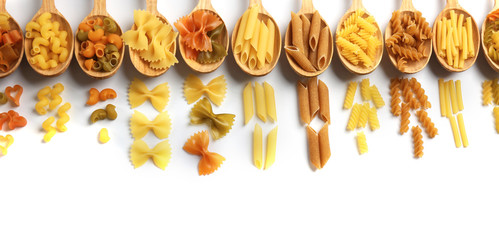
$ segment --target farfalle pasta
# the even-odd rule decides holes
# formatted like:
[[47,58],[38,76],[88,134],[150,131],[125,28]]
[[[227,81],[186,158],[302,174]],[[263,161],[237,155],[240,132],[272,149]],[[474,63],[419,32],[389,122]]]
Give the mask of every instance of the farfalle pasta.
[[159,143],[154,147],[151,150],[145,141],[141,140],[137,140],[132,143],[130,153],[130,157],[131,161],[135,168],[142,167],[140,166],[144,165],[150,158],[159,169],[165,170],[171,158],[171,147],[167,139]]
[[225,98],[227,91],[227,84],[224,75],[219,76],[213,79],[205,86],[199,77],[191,74],[185,79],[184,86],[184,96],[188,104],[194,103],[204,95],[205,96],[212,101],[215,105],[220,106]]
[[0,14],[0,71],[4,73],[10,71],[18,61],[21,55],[23,49],[22,42],[23,38],[22,34],[19,30],[15,29],[11,29],[10,22],[10,17],[8,13],[5,12]]
[[31,64],[43,70],[54,68],[67,60],[69,56],[68,41],[68,33],[64,30],[59,30],[60,23],[56,21],[51,21],[52,14],[48,12],[45,12],[38,17],[35,21],[28,22],[26,26],[26,39],[32,39],[31,49],[27,49],[26,53],[30,56],[29,60]]
[[157,111],[163,111],[167,104],[169,100],[170,95],[168,83],[163,83],[158,85],[150,91],[144,83],[140,79],[134,78],[129,88],[129,101],[132,108],[138,107],[138,106],[142,105],[145,101],[149,100],[153,106]]
[[134,10],[134,28],[124,33],[123,38],[124,42],[133,50],[138,51],[141,59],[147,63],[150,68],[158,70],[163,70],[168,68],[177,63],[178,61],[175,56],[174,50],[174,46],[178,33],[173,30],[172,26],[164,22],[153,14],[147,11],[141,10]]
[[211,152],[208,151],[209,141],[209,135],[207,131],[201,131],[191,136],[186,142],[182,148],[188,153],[201,156],[201,158],[198,165],[198,169],[199,175],[207,175],[211,174],[217,170],[221,165],[225,159],[224,157],[217,153]]
[[171,119],[166,111],[159,113],[154,120],[150,121],[145,115],[138,111],[134,111],[134,112],[130,120],[130,128],[132,135],[134,139],[140,139],[144,137],[151,130],[157,138],[162,139],[167,138],[170,133],[171,129]]
[[190,115],[190,119],[191,124],[207,124],[209,127],[212,135],[215,140],[223,137],[229,132],[232,127],[234,121],[235,115],[233,114],[217,114],[213,113],[211,103],[205,98],[203,98],[194,105],[191,111]]
[[215,14],[206,10],[197,10],[188,15],[181,18],[174,23],[181,37],[179,42],[184,46],[185,52],[185,58],[196,61],[202,64],[214,63],[219,61],[227,55],[225,48],[222,43],[224,37],[226,33],[224,24],[220,18]]
[[95,17],[97,18],[87,20],[80,23],[77,31],[76,38],[79,45],[79,51],[78,53],[84,60],[82,67],[88,71],[105,72],[112,72],[118,65],[122,58],[122,52],[123,42],[121,38],[121,31],[114,20],[109,17]]

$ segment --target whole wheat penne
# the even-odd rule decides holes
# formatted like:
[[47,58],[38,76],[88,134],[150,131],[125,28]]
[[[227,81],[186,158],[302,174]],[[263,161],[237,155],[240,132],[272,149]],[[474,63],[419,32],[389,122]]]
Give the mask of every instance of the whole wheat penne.
[[323,168],[329,159],[331,155],[329,140],[328,131],[328,124],[324,124],[318,134],[319,144],[320,160],[321,168]]
[[312,17],[311,25],[310,28],[309,41],[309,46],[313,51],[317,50],[317,48],[320,36],[321,26],[321,18],[319,13],[317,12],[319,11],[315,11]]
[[323,81],[319,80],[318,86],[319,98],[319,116],[325,123],[330,124],[330,118],[329,97],[329,91],[327,86]]
[[316,131],[312,128],[309,126],[307,126],[307,136],[309,151],[309,155],[310,161],[317,169],[321,169],[320,147],[319,142],[319,138]]
[[319,112],[320,107],[319,100],[319,94],[317,78],[313,77],[314,78],[309,78],[308,83],[307,81],[308,86],[310,110],[310,118],[313,119]]
[[310,122],[310,110],[309,101],[308,90],[307,86],[303,82],[299,81],[298,80],[297,85],[298,102],[299,108],[300,118],[302,122],[302,123],[309,124]]
[[303,25],[302,21],[298,15],[292,12],[291,13],[292,41],[292,45],[296,47],[302,54],[304,53],[303,42]]
[[309,45],[307,40],[309,37],[310,30],[310,26],[311,24],[309,19],[303,14],[301,14],[300,17],[302,21],[303,33],[303,39],[304,41],[303,46],[304,50],[304,54],[309,60]]
[[323,70],[327,65],[327,59],[329,43],[329,34],[330,32],[328,27],[323,27],[320,33],[318,49],[317,56],[317,66],[318,70]]
[[285,50],[298,65],[304,70],[308,72],[315,72],[316,70],[315,68],[310,61],[306,57],[297,47],[293,46],[287,46],[286,45]]

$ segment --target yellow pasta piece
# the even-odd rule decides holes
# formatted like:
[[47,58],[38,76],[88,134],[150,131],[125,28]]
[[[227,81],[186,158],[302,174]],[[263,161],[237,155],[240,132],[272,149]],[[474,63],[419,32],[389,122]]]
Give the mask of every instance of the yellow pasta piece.
[[241,19],[241,20],[238,31],[236,36],[236,40],[234,46],[234,53],[237,54],[241,53],[243,48],[244,39],[244,35],[247,24],[250,11],[248,10],[246,10],[243,15]]
[[458,109],[460,111],[464,110],[464,106],[462,96],[461,82],[460,80],[456,80],[455,85],[456,89],[456,93]]
[[171,157],[171,147],[167,139],[157,144],[154,148],[150,149],[146,143],[142,140],[137,140],[132,143],[130,153],[130,157],[131,161],[135,168],[137,168],[141,166],[150,159],[151,159],[158,168],[165,170],[165,169],[169,162]]
[[350,81],[346,92],[343,107],[344,109],[348,109],[352,108],[355,95],[358,84],[356,81]]
[[356,103],[353,107],[347,124],[347,130],[352,131],[357,127],[361,110],[362,110],[362,105]]
[[60,84],[62,83],[56,83],[51,90],[50,94],[50,98],[49,109],[52,110],[53,110],[62,103],[62,98],[60,95],[64,89],[64,85]]
[[269,32],[269,30],[266,25],[262,21],[260,24],[260,30],[258,43],[257,54],[257,58],[258,62],[257,64],[257,68],[260,69],[265,65],[266,59],[266,55],[267,45],[271,43],[268,42]]
[[154,120],[150,121],[148,119],[145,115],[135,110],[130,120],[130,128],[133,138],[140,139],[144,137],[151,130],[159,139],[163,139],[167,138],[171,131],[171,120],[167,111],[162,112],[158,114]]
[[370,87],[370,89],[369,93],[373,102],[376,107],[376,108],[380,108],[384,106],[385,104],[385,103],[378,89],[375,85],[374,85]]
[[45,115],[47,112],[46,108],[49,104],[50,102],[48,96],[50,94],[51,90],[52,89],[48,86],[46,86],[38,91],[37,96],[38,100],[39,100],[35,105],[35,110],[41,115]]
[[360,86],[361,96],[364,101],[368,101],[371,100],[370,85],[370,83],[369,78],[366,78],[361,81]]
[[253,38],[255,34],[254,29],[255,29],[255,25],[258,23],[257,16],[258,18],[258,13],[259,5],[255,5],[249,10],[249,14],[246,27],[245,26],[244,38],[245,40],[249,40]]
[[375,107],[373,107],[369,109],[368,120],[369,125],[371,130],[373,131],[379,129],[380,127],[379,119],[378,118],[377,111]]
[[189,104],[193,103],[200,99],[204,95],[208,97],[215,105],[220,106],[225,98],[227,90],[227,84],[224,75],[219,76],[211,80],[206,86],[202,83],[201,79],[196,76],[190,73],[185,80],[184,85],[184,96]]
[[449,118],[454,139],[456,148],[458,148],[462,146],[461,140],[459,132],[457,125],[456,120],[454,116],[449,117]]
[[487,105],[491,104],[493,99],[492,94],[492,81],[488,80],[485,80],[482,84],[482,98],[484,107],[486,105]]
[[107,128],[102,128],[99,132],[99,142],[103,144],[107,143],[110,139],[109,134]]
[[257,124],[255,124],[255,126],[253,134],[253,160],[254,164],[258,169],[262,169],[263,165],[262,156],[263,154],[262,131],[261,127]]
[[60,107],[57,111],[59,118],[56,123],[56,126],[59,131],[63,132],[67,131],[67,127],[65,125],[70,119],[69,114],[68,116],[67,111],[71,108],[71,104],[70,103],[66,103]]
[[451,111],[452,111],[451,107],[450,88],[450,81],[446,81],[448,82],[444,82],[445,90],[445,95],[444,100],[445,98],[445,103],[446,117],[450,118],[452,115]]
[[450,80],[449,83],[450,88],[449,88],[451,100],[452,112],[454,114],[456,114],[458,111],[457,97],[454,81],[452,80]]
[[267,21],[267,26],[269,34],[268,37],[268,41],[265,58],[267,63],[271,63],[274,57],[274,50],[275,32],[275,26],[271,19],[269,18]]
[[455,46],[459,46],[458,34],[457,29],[457,15],[454,10],[451,10],[450,13],[451,22],[451,26],[453,30],[453,35],[452,33],[453,39]]
[[267,120],[267,113],[265,101],[265,97],[264,90],[261,84],[257,82],[255,82],[255,94],[256,112],[257,116],[264,122],[268,121]]
[[370,109],[370,106],[368,102],[365,102],[362,106],[357,125],[358,128],[365,128],[367,124],[368,120],[369,113]]
[[270,168],[274,163],[275,161],[276,149],[277,133],[278,127],[276,126],[275,128],[271,130],[267,137],[267,142],[266,157],[264,169],[266,170]]
[[366,137],[364,133],[365,132],[359,131],[361,132],[357,132],[357,143],[359,154],[361,155],[368,152],[368,147]]
[[265,95],[265,102],[268,118],[273,122],[277,122],[276,107],[275,97],[274,90],[272,86],[266,82],[263,83],[263,84]]
[[475,55],[474,43],[473,39],[473,35],[472,22],[471,17],[467,17],[466,20],[466,29],[468,40],[468,54],[470,57],[474,57]]
[[[446,50],[447,49],[446,45],[447,47],[447,18],[445,17],[443,17],[442,22],[442,34],[441,32],[442,38],[441,48],[442,50]],[[445,52],[444,53],[445,55]]]
[[243,105],[244,109],[245,125],[253,118],[254,113],[253,94],[253,87],[251,82],[249,82],[245,87],[243,91]]
[[250,39],[251,49],[254,50],[255,54],[255,57],[258,49],[258,46],[260,37],[260,33],[261,25],[263,25],[261,21],[256,21],[254,25],[254,32],[252,38]]
[[464,15],[460,13],[457,22],[457,35],[459,43],[459,49],[462,50],[463,50],[463,40],[462,42],[463,25]]
[[255,49],[251,48],[250,49],[248,63],[248,67],[252,70],[256,69],[257,67],[257,53]]
[[129,101],[132,109],[141,105],[147,100],[149,100],[157,111],[163,111],[167,104],[169,100],[170,93],[168,83],[163,83],[158,85],[151,90],[148,89],[144,82],[137,78],[134,78],[129,88]]
[[462,140],[463,146],[466,147],[469,145],[469,144],[465,128],[464,124],[464,120],[462,115],[460,112],[457,116],[458,124],[460,133]]
[[48,118],[42,123],[42,127],[46,132],[46,133],[43,138],[44,142],[49,142],[56,133],[56,129],[52,126],[51,126],[54,121],[55,121],[55,117],[52,116]]
[[8,151],[8,148],[13,144],[14,140],[13,136],[9,134],[5,135],[7,136],[0,135],[0,151],[3,156],[7,155]]
[[441,115],[442,117],[445,116],[446,111],[445,106],[445,89],[444,84],[445,84],[443,79],[439,79],[438,84],[439,88],[439,92],[440,108]]
[[439,56],[443,57],[444,55],[444,53],[442,47],[442,20],[439,20],[437,23],[437,52]]
[[499,107],[496,106],[495,108],[494,106],[493,113],[495,120],[495,128],[497,133],[499,134]]

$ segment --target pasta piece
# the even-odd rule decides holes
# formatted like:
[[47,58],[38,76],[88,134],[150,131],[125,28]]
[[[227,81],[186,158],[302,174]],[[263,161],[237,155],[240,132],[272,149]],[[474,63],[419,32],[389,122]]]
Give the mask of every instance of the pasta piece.
[[210,102],[205,98],[203,98],[194,105],[191,111],[190,116],[190,120],[191,124],[202,124],[204,123],[208,125],[211,133],[214,139],[216,140],[223,137],[229,132],[232,127],[234,121],[235,115],[231,114],[214,114]]
[[267,120],[267,112],[265,100],[265,95],[263,87],[260,83],[256,82],[255,83],[255,95],[256,111],[256,115],[264,122],[268,121]]
[[416,112],[416,116],[430,138],[434,138],[438,133],[438,129],[434,126],[434,124],[431,120],[431,119],[428,115],[428,113],[424,110],[420,110]]
[[266,25],[262,21],[260,25],[260,30],[258,43],[257,54],[257,59],[258,61],[257,68],[260,69],[265,65],[266,59],[266,55],[267,45],[272,44],[268,42],[269,30]]
[[469,144],[465,128],[464,124],[464,120],[463,117],[461,113],[460,112],[457,116],[459,131],[462,139],[463,147],[467,147]]
[[147,87],[140,79],[134,78],[129,88],[129,101],[132,108],[137,107],[141,105],[147,100],[151,102],[153,106],[156,110],[161,112],[166,106],[169,100],[170,93],[168,83],[163,83],[158,85],[150,91]]
[[365,128],[367,125],[369,115],[370,107],[369,103],[367,102],[366,102],[363,104],[362,105],[358,121],[357,128]]
[[243,102],[245,121],[245,125],[252,119],[254,114],[253,97],[253,87],[251,82],[249,82],[245,87],[243,91]]
[[110,139],[109,134],[107,128],[102,128],[99,132],[99,142],[103,144],[107,143]]
[[320,149],[319,138],[317,133],[314,129],[309,126],[308,125],[306,129],[307,131],[307,137],[308,141],[309,155],[310,161],[313,166],[318,169],[321,169],[320,153]]
[[317,78],[315,77],[313,78],[309,78],[307,83],[308,85],[308,90],[310,109],[310,118],[312,119],[319,113],[320,107],[320,103],[318,85]]
[[157,115],[154,120],[150,121],[145,115],[138,111],[134,111],[134,112],[130,120],[130,128],[132,135],[134,139],[141,139],[146,136],[149,131],[152,131],[156,137],[160,139],[164,139],[168,137],[171,131],[171,120],[167,111],[162,112]]
[[370,95],[373,102],[376,107],[376,108],[380,108],[384,106],[385,104],[385,103],[378,89],[375,85],[374,85],[370,87],[369,94]]
[[241,19],[240,23],[236,37],[236,40],[234,46],[234,53],[237,54],[241,53],[243,48],[244,33],[246,28],[250,11],[246,10],[241,18]]
[[464,106],[462,96],[461,82],[460,80],[456,80],[455,85],[456,89],[456,93],[457,101],[458,111],[460,111],[464,110]]
[[[24,117],[19,115],[19,113],[13,110],[9,110],[6,114],[7,116],[8,124],[7,124],[9,129],[12,130],[16,128],[18,128],[23,127],[27,125],[27,121]],[[0,129],[1,131],[1,127]]]
[[362,109],[362,105],[356,103],[353,107],[347,124],[347,128],[345,128],[349,131],[353,131],[358,125],[360,114]]
[[475,55],[474,43],[473,38],[472,20],[471,17],[467,17],[466,20],[466,29],[468,40],[468,54],[470,57],[474,57]]
[[107,119],[111,120],[115,120],[117,117],[118,116],[116,110],[115,111],[116,107],[115,106],[111,104],[107,104],[105,108],[106,114]]
[[319,145],[320,159],[321,168],[323,168],[330,158],[331,154],[330,149],[329,137],[328,132],[328,124],[324,124],[322,128],[320,130],[318,134]]
[[219,76],[213,79],[205,86],[202,82],[197,76],[191,74],[185,79],[184,86],[184,96],[186,99],[188,104],[192,104],[199,99],[204,95],[210,99],[215,105],[220,106],[225,98],[227,90],[227,84],[224,75]]
[[298,80],[297,85],[298,102],[299,108],[300,118],[302,122],[302,123],[309,124],[311,120],[310,117],[310,110],[309,99],[308,86],[304,83]]
[[372,131],[376,130],[380,128],[380,125],[378,117],[376,108],[373,107],[369,109],[368,117],[368,121],[371,131]]
[[401,110],[401,118],[400,131],[399,131],[402,135],[408,131],[409,130],[409,126],[410,120],[409,121],[410,115],[410,111],[409,113],[410,107],[407,103],[402,103]]
[[444,97],[446,108],[445,106],[446,113],[446,117],[450,118],[452,115],[451,110],[452,112],[451,106],[450,89],[449,91],[450,87],[449,85],[450,81],[446,81],[448,82],[444,82]]
[[318,89],[319,97],[318,95],[319,103],[319,118],[325,122],[325,123],[330,124],[330,117],[329,96],[329,91],[327,86],[323,81],[319,80]]
[[267,44],[266,55],[266,61],[267,63],[271,63],[274,57],[274,45],[276,44],[273,44],[275,40],[275,26],[271,19],[269,18],[267,22],[267,27],[269,31],[269,35],[268,40],[269,44]]
[[289,54],[294,61],[304,70],[308,72],[314,72],[317,70],[316,69],[312,64],[308,58],[300,51],[300,49],[294,46],[285,46],[284,48],[287,54]]
[[401,107],[400,102],[401,104],[400,84],[400,80],[395,78],[396,79],[391,79],[390,83],[390,87],[391,103],[390,102],[391,107],[391,111],[394,116],[400,116],[401,112]]
[[360,84],[360,88],[362,100],[367,101],[371,100],[370,83],[370,82],[368,78],[366,78],[362,80]]
[[353,102],[355,95],[357,89],[358,83],[354,81],[350,81],[346,92],[343,107],[345,109],[351,109],[353,105]]
[[49,105],[50,101],[48,97],[49,93],[50,95],[51,88],[48,86],[46,86],[38,91],[37,96],[38,100],[39,100],[35,105],[35,109],[39,115],[45,115],[47,112],[46,108]]
[[300,18],[302,22],[303,41],[304,55],[308,58],[310,59],[309,56],[310,51],[309,40],[311,24],[310,20],[303,14],[300,14]]
[[445,108],[446,107],[445,102],[445,86],[444,80],[440,78],[438,82],[439,88],[439,92],[440,110],[442,118],[444,116],[445,116],[446,111]]
[[[8,99],[10,99],[12,103],[16,106],[20,106],[20,99],[23,92],[23,90],[22,86],[16,84],[12,88],[11,86],[7,86],[5,89],[5,95],[6,95]],[[12,96],[12,92],[16,92],[16,96]]]
[[499,107],[496,106],[495,108],[494,106],[493,113],[495,120],[495,128],[497,133],[499,134]]
[[361,155],[368,152],[368,147],[366,137],[364,133],[365,132],[359,131],[361,132],[357,132],[357,138],[356,136],[358,149],[360,155]]
[[[292,46],[296,47],[302,54],[306,54],[304,52],[303,30],[303,26],[302,21],[298,15],[292,12],[291,13],[291,25],[292,31],[291,29],[292,37]],[[315,46],[313,47],[311,46],[312,49],[315,50]]]
[[43,138],[43,141],[47,143],[48,142],[49,142],[56,133],[57,132],[55,128],[52,126],[51,126],[54,121],[55,121],[55,117],[52,116],[48,118],[42,123],[42,127],[46,132],[46,133]]
[[321,28],[319,41],[317,49],[317,65],[316,65],[318,70],[322,70],[326,68],[328,63],[327,61],[329,45],[329,37],[330,31],[328,27]]
[[60,83],[56,83],[51,90],[50,94],[50,98],[49,109],[52,110],[56,109],[62,102],[62,98],[60,95],[64,89],[64,85],[63,85]]
[[14,140],[14,138],[9,134],[8,134],[5,136],[0,135],[0,142],[3,144],[0,144],[0,151],[3,156],[7,155],[8,151],[8,148],[13,144]]
[[112,89],[108,88],[104,89],[99,93],[99,100],[101,101],[105,101],[111,99],[115,99],[117,97],[117,93]]
[[450,116],[452,117],[449,117],[449,122],[450,120],[451,127],[453,134],[454,139],[456,148],[460,148],[462,145],[460,136],[458,128],[455,117],[454,116]]
[[69,115],[67,113],[71,107],[71,105],[70,103],[66,103],[60,107],[59,108],[57,111],[59,118],[56,123],[56,126],[59,131],[63,132],[67,131],[67,127],[65,125],[70,119]]
[[199,175],[207,175],[211,174],[217,170],[225,160],[225,158],[219,154],[208,151],[209,140],[209,136],[207,131],[202,131],[195,134],[188,139],[182,148],[188,153],[201,156],[201,158],[198,165],[198,169]]
[[315,11],[312,16],[312,20],[310,26],[310,30],[309,34],[308,41],[307,40],[309,46],[312,51],[316,51],[319,44],[321,29],[321,17],[317,10]]
[[[176,22],[174,24],[177,29],[182,37],[181,43],[188,47],[198,51],[207,51],[211,52],[212,48],[211,41],[207,33],[212,30],[219,26],[222,22],[218,16],[209,11],[197,10],[187,16],[182,17]],[[195,20],[202,20],[203,21],[197,21]]]
[[267,136],[267,142],[266,157],[264,169],[266,170],[268,169],[274,164],[275,160],[276,151],[277,131],[277,125],[275,128],[271,130],[269,134]]
[[411,130],[412,131],[412,135],[414,147],[414,156],[415,158],[419,158],[423,157],[423,149],[424,149],[423,145],[422,134],[421,135],[422,131],[418,126],[413,126]]
[[276,105],[275,101],[275,97],[274,90],[272,86],[266,82],[263,83],[263,84],[265,95],[265,103],[266,107],[265,107],[267,111],[267,115],[272,122],[277,122]]
[[171,157],[171,147],[167,139],[157,144],[154,148],[150,149],[146,143],[142,140],[137,140],[132,143],[130,153],[130,157],[131,161],[135,168],[142,167],[140,166],[144,165],[150,158],[159,169],[165,170],[170,161]]
[[254,27],[257,22],[259,5],[255,5],[248,10],[246,11],[249,11],[248,21],[245,30],[244,35],[244,39],[246,40],[250,40],[254,35]]
[[100,101],[99,96],[99,91],[95,88],[91,88],[89,91],[89,97],[86,103],[88,105],[94,105],[98,102]]
[[263,165],[263,161],[262,158],[263,154],[262,131],[261,127],[257,124],[255,124],[255,126],[253,134],[253,162],[255,166],[259,169],[262,169]]
[[452,110],[452,113],[455,114],[458,112],[458,106],[455,85],[454,81],[450,80],[449,83],[450,89],[449,87]]
[[93,123],[94,123],[100,120],[103,120],[107,118],[107,113],[105,109],[98,109],[93,112],[92,113],[90,117],[90,122]]
[[494,104],[499,105],[499,81],[496,79],[494,79],[492,83],[493,95],[493,100]]
[[493,99],[492,94],[492,81],[488,80],[485,80],[482,84],[482,95],[483,105],[489,105],[491,104]]

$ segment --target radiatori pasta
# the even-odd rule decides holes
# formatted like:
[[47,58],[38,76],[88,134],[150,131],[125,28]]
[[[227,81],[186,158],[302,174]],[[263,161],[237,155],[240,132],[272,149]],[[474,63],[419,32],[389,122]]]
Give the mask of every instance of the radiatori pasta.
[[69,56],[67,32],[63,30],[59,30],[60,23],[56,21],[51,21],[52,13],[46,12],[42,14],[34,21],[29,22],[26,26],[26,38],[33,40],[31,48],[27,52],[31,57],[29,60],[31,64],[43,70],[45,70],[57,67],[59,63],[65,62]]

